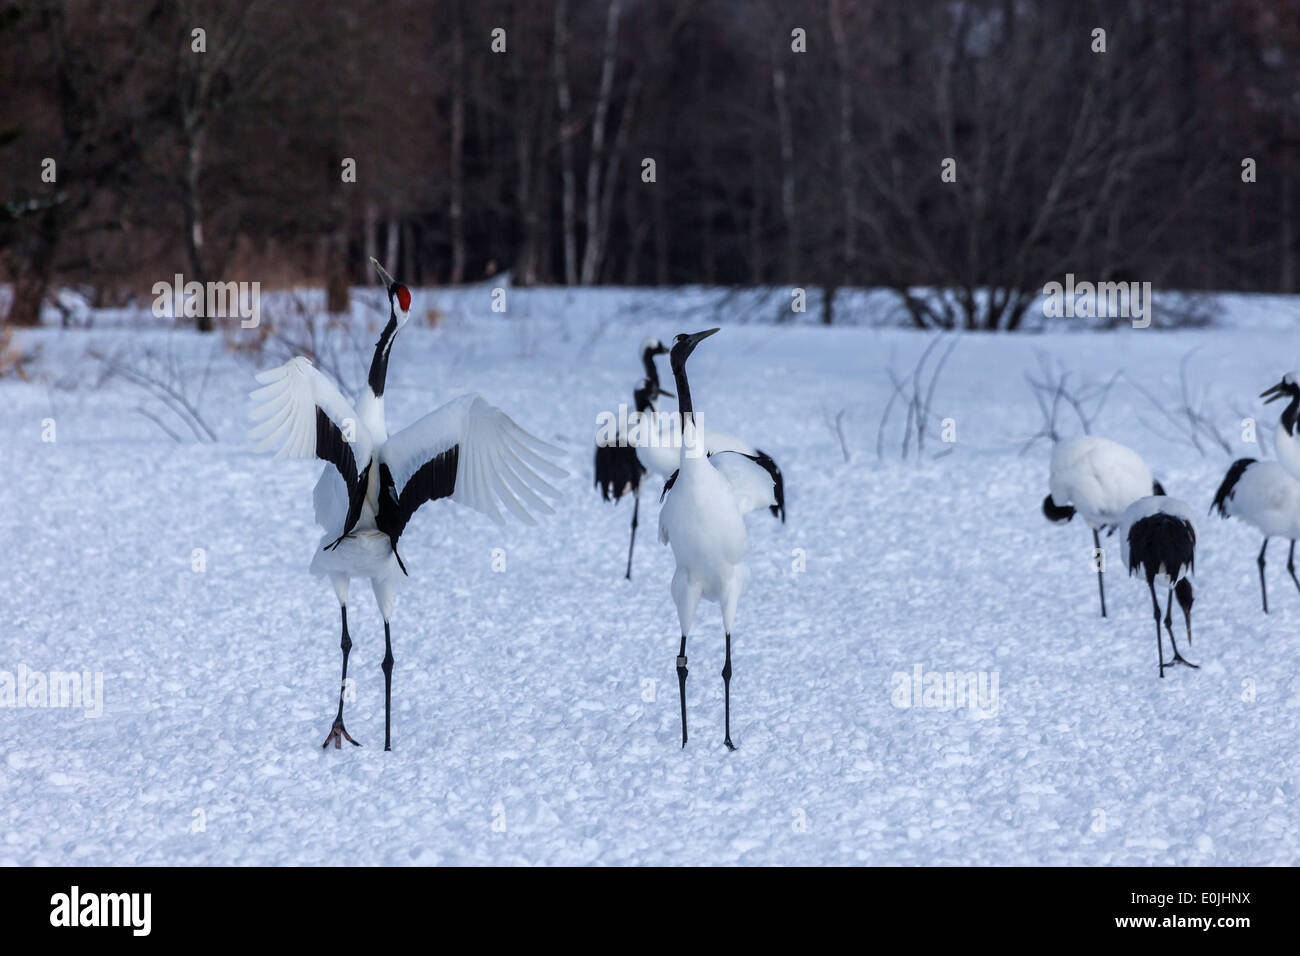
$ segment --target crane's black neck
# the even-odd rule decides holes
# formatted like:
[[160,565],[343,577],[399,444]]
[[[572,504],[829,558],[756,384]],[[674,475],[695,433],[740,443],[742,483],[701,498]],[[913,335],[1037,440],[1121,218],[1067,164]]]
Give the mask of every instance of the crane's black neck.
[[370,368],[368,379],[369,388],[378,399],[384,394],[389,352],[398,327],[395,314],[390,311],[390,319],[384,328],[376,344],[374,356]]
[[1294,436],[1296,432],[1297,417],[1300,412],[1300,389],[1297,389],[1293,394],[1292,400],[1282,414],[1281,421],[1288,434]]
[[647,384],[645,387],[639,388],[634,391],[634,403],[637,412],[644,413],[651,409],[653,401],[653,397],[656,393],[656,386]]
[[642,358],[647,378],[654,387],[658,388],[660,381],[652,349],[647,348],[643,351]]
[[684,365],[684,361],[680,363],[673,361],[673,372],[676,385],[679,409],[683,430],[689,424],[694,424],[692,402],[689,385]]

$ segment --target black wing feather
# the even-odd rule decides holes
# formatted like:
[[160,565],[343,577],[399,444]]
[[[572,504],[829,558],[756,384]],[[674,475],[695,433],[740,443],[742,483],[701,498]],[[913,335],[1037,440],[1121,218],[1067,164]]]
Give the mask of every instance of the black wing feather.
[[340,427],[317,405],[315,457],[334,465],[343,479],[347,488],[349,503],[343,534],[348,534],[358,521],[364,500],[370,465],[366,464],[365,468],[359,473],[357,464],[351,445],[345,440]]
[[411,477],[399,493],[387,464],[380,461],[380,493],[376,526],[382,533],[387,534],[395,549],[399,537],[416,510],[425,502],[450,497],[455,491],[459,457],[459,443],[425,462]]

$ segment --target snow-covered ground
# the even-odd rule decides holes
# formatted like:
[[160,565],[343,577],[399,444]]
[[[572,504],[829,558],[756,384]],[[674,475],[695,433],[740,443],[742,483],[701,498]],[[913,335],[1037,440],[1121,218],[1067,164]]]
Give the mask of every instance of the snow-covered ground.
[[[34,382],[0,379],[0,612],[0,697],[5,673],[71,671],[103,674],[103,716],[70,707],[0,708],[0,864],[790,863],[1300,864],[1300,596],[1284,573],[1285,546],[1275,542],[1269,569],[1273,614],[1260,613],[1253,530],[1208,516],[1201,524],[1193,662],[1159,681],[1146,588],[1118,570],[1118,543],[1110,538],[1109,620],[1099,619],[1087,529],[1044,522],[1048,445],[1020,451],[1042,422],[1024,378],[1045,352],[1081,377],[1102,381],[1121,368],[1175,406],[1181,359],[1204,396],[1198,403],[1245,456],[1241,418],[1257,414],[1269,443],[1277,409],[1254,398],[1300,360],[1295,334],[1262,299],[1215,330],[963,337],[935,391],[934,415],[953,419],[956,443],[929,442],[924,463],[899,460],[901,417],[896,410],[878,460],[876,427],[891,390],[888,368],[907,373],[930,338],[900,329],[727,322],[692,358],[692,390],[703,421],[748,436],[775,457],[785,472],[790,521],[750,516],[752,586],[742,603],[733,645],[733,754],[722,748],[722,632],[717,606],[702,605],[689,649],[691,742],[680,750],[670,552],[655,540],[656,498],[646,496],[632,583],[622,580],[631,504],[605,505],[591,484],[595,416],[630,398],[640,338],[719,325],[708,312],[559,292],[494,317],[483,301],[417,295],[416,314],[439,301],[440,325],[402,330],[391,357],[388,414],[398,426],[462,391],[476,390],[565,453],[570,476],[557,514],[536,529],[497,525],[444,501],[422,508],[402,539],[411,577],[394,615],[394,749],[383,753],[382,623],[366,586],[354,582],[350,618],[356,691],[346,723],[363,748],[322,751],[338,687],[338,609],[330,587],[306,571],[316,539],[310,493],[319,465],[255,457],[242,436],[252,370],[280,359],[233,355],[219,337],[119,328],[21,333],[19,345],[41,349]],[[1127,380],[1118,381],[1095,430],[1139,448],[1169,491],[1204,511],[1231,457],[1182,444]],[[189,437],[190,431],[137,388],[102,375],[91,349],[137,362],[146,349],[181,368],[219,442],[172,441],[137,406]],[[898,707],[916,668],[923,674],[974,673],[986,681],[982,708]],[[341,366],[354,386],[367,356],[346,351]]]

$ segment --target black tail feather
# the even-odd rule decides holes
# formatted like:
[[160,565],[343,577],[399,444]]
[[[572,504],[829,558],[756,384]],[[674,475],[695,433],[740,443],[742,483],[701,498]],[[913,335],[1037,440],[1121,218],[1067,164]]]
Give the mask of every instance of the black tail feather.
[[1226,507],[1227,502],[1231,499],[1236,485],[1248,467],[1257,460],[1252,458],[1243,458],[1235,461],[1230,467],[1217,491],[1210,508],[1212,514],[1216,509],[1222,518],[1229,517]]
[[1190,524],[1184,519],[1166,513],[1158,513],[1138,520],[1129,530],[1129,570],[1131,575],[1140,567],[1144,569],[1146,578],[1150,582],[1161,569],[1172,576],[1182,571],[1189,574],[1194,570],[1195,534]]
[[660,502],[663,502],[667,494],[674,485],[680,472],[680,469],[676,469],[672,473],[665,482],[661,491]]
[[756,450],[756,455],[750,456],[753,460],[767,471],[774,481],[774,496],[776,504],[769,507],[773,516],[780,518],[781,522],[785,523],[786,517],[783,478],[781,471],[771,456],[760,450]]
[[1168,496],[1164,488],[1159,481],[1153,481],[1153,495],[1158,496]]
[[626,444],[602,445],[597,444],[594,461],[595,485],[600,487],[603,500],[616,502],[623,494],[638,491],[645,468],[641,464],[637,456],[635,447]]
[[1045,517],[1053,523],[1067,523],[1074,517],[1075,509],[1071,506],[1057,506],[1050,494],[1043,499],[1042,510]]

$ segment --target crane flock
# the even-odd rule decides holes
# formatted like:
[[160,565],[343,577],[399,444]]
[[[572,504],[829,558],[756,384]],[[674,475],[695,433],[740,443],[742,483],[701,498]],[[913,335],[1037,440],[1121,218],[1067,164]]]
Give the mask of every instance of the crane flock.
[[[368,578],[384,622],[385,750],[392,748],[392,617],[397,591],[411,574],[397,544],[419,507],[446,498],[503,523],[506,514],[532,526],[561,494],[550,482],[568,475],[555,461],[562,451],[531,434],[476,394],[460,396],[390,436],[383,406],[388,364],[397,335],[410,319],[411,292],[371,259],[388,295],[389,317],[376,343],[365,386],[354,404],[304,356],[256,375],[260,387],[251,392],[254,448],[282,458],[315,458],[325,463],[312,495],[316,520],[323,532],[309,566],[314,575],[329,577],[340,607],[341,684],[336,714],[323,746],[360,745],[347,731],[343,718],[351,648],[347,608],[351,579]],[[641,493],[647,474],[662,479],[658,536],[672,551],[675,567],[669,588],[677,613],[680,642],[675,661],[679,690],[682,748],[688,741],[686,692],[688,639],[701,598],[720,605],[724,638],[724,747],[735,750],[730,727],[733,629],[740,600],[749,584],[747,514],[766,508],[784,524],[786,517],[784,476],[772,457],[751,443],[699,423],[686,365],[699,344],[720,330],[677,335],[669,346],[647,338],[637,351],[644,374],[632,388],[635,413],[613,441],[596,442],[594,480],[607,502],[634,497],[625,577],[630,580]],[[1138,452],[1108,438],[1086,435],[1059,441],[1053,450],[1042,513],[1052,523],[1065,524],[1078,515],[1091,532],[1101,617],[1107,617],[1101,535],[1118,535],[1123,568],[1147,582],[1155,622],[1160,677],[1177,664],[1196,669],[1178,650],[1171,617],[1175,599],[1184,615],[1187,645],[1192,643],[1191,611],[1198,528],[1190,505],[1168,495]],[[1276,429],[1277,462],[1240,458],[1230,466],[1212,501],[1211,512],[1249,524],[1264,536],[1257,562],[1263,611],[1269,613],[1264,558],[1272,537],[1289,540],[1287,572],[1300,592],[1293,556],[1300,527],[1300,385],[1293,372],[1259,396],[1267,401],[1288,400]],[[662,388],[655,359],[668,354],[676,392]],[[676,413],[661,411],[662,398],[676,399]],[[1163,619],[1158,588],[1166,591]],[[1173,654],[1166,661],[1165,633]]]
[[[1159,677],[1164,677],[1166,668],[1179,664],[1198,668],[1179,653],[1172,627],[1172,605],[1176,598],[1184,616],[1188,643],[1192,643],[1191,610],[1195,599],[1192,583],[1198,534],[1194,513],[1186,502],[1168,495],[1137,452],[1109,439],[1088,435],[1059,442],[1054,449],[1049,470],[1049,493],[1042,502],[1043,516],[1055,523],[1068,523],[1077,512],[1092,531],[1102,617],[1107,616],[1103,580],[1104,558],[1099,532],[1119,533],[1122,563],[1130,574],[1145,577],[1152,600],[1158,643]],[[1300,537],[1300,389],[1296,373],[1289,373],[1259,396],[1267,402],[1287,400],[1276,429],[1277,462],[1244,457],[1231,464],[1212,500],[1209,512],[1237,519],[1257,529],[1264,537],[1257,560],[1263,613],[1267,614],[1266,553],[1270,537],[1282,537],[1290,542],[1286,570],[1300,591],[1294,560],[1295,543]],[[1168,591],[1163,622],[1173,651],[1170,663],[1165,663],[1157,583]]]

